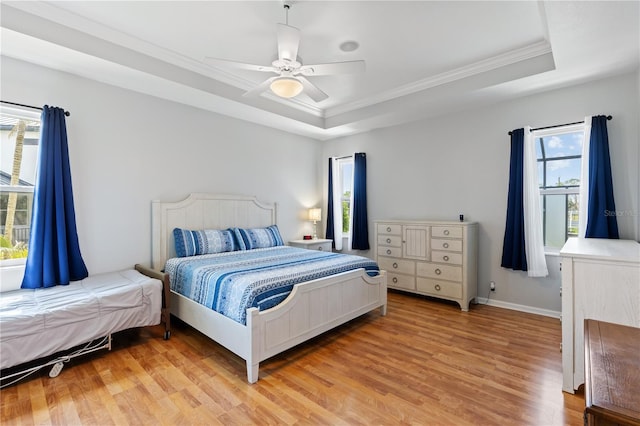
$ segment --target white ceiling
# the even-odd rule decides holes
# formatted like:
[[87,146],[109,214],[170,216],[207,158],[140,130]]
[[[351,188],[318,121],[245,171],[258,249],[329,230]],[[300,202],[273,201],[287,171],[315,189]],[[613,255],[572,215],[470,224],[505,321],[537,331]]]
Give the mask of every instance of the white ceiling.
[[[437,115],[549,89],[576,84],[637,69],[640,62],[640,2],[581,1],[292,1],[287,23],[302,30],[299,54],[305,64],[366,60],[366,70],[364,74],[309,77],[330,98],[317,104],[303,94],[289,101],[269,93],[257,98],[241,97],[244,92],[272,75],[257,72],[216,69],[203,61],[208,56],[268,66],[276,55],[276,23],[285,23],[286,16],[282,1],[48,1],[1,1],[1,53],[5,55],[96,80],[314,138],[324,140]],[[343,53],[338,46],[345,41],[358,41],[359,49]]]

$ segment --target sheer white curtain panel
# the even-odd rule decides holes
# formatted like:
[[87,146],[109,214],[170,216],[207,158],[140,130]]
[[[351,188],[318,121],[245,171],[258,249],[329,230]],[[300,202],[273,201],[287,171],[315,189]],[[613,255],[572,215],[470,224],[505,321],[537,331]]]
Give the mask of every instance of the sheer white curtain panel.
[[333,196],[333,204],[334,230],[334,244],[336,250],[342,250],[343,243],[342,242],[343,229],[342,206],[342,193],[341,189],[342,183],[341,168],[337,158],[333,158],[332,165],[333,188],[331,188]]
[[585,238],[588,219],[588,200],[589,178],[589,161],[590,141],[592,117],[590,116],[586,116],[584,122],[584,134],[582,147],[581,170],[580,183],[579,200],[578,235],[579,238]]
[[542,213],[540,206],[540,194],[538,176],[538,170],[535,143],[535,139],[531,131],[531,127],[527,125],[524,130],[523,193],[524,224],[525,232],[525,248],[527,257],[528,277],[544,277],[548,275],[548,271],[545,258]]

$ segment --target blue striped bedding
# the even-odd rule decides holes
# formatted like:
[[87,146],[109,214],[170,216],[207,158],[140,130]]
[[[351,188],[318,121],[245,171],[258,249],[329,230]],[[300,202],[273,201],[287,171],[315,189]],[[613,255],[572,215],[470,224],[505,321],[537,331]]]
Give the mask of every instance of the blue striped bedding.
[[284,246],[169,259],[164,270],[169,274],[171,290],[191,299],[220,313],[242,324],[246,324],[246,311],[250,306],[265,310],[275,306],[286,298],[295,284],[355,269],[364,268],[369,275],[377,275],[379,269],[374,260],[359,256],[309,250]]

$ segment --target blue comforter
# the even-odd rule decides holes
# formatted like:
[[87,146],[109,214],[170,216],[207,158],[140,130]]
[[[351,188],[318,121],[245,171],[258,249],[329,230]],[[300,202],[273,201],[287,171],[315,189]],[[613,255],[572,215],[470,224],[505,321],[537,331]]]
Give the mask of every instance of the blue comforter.
[[359,256],[309,250],[283,246],[269,248],[169,259],[164,270],[169,274],[171,289],[242,324],[246,324],[246,311],[250,306],[265,310],[277,305],[287,297],[295,284],[355,269],[363,268],[371,275],[377,275],[378,266],[373,260]]

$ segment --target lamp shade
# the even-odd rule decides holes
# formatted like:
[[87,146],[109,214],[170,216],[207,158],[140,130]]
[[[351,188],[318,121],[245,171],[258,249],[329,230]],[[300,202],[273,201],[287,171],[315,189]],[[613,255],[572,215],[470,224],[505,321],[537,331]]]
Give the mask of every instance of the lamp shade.
[[274,80],[270,85],[270,89],[277,95],[284,98],[289,98],[294,97],[301,93],[303,89],[302,83],[298,80],[294,78],[290,77],[279,77]]
[[322,220],[321,219],[321,209],[319,208],[313,208],[309,209],[309,220],[314,222]]

